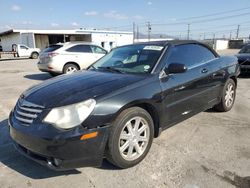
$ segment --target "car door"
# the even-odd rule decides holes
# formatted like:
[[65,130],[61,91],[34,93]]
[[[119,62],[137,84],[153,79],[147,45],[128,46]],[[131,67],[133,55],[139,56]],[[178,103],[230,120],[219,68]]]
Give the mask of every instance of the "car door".
[[24,45],[20,45],[20,47],[18,49],[18,55],[21,57],[25,57],[30,56],[29,48],[28,47]]
[[165,58],[166,68],[172,63],[179,63],[183,64],[187,67],[187,71],[183,73],[174,74],[170,74],[160,80],[162,90],[164,110],[166,115],[164,121],[166,126],[170,126],[171,124],[179,122],[203,110],[207,106],[209,85],[209,70],[208,65],[210,60],[216,57],[212,54],[206,55],[203,51],[203,47],[198,44],[184,44],[173,46],[170,50],[169,55]]
[[207,95],[208,101],[208,107],[211,107],[220,102],[222,89],[223,88],[222,86],[225,81],[226,74],[226,70],[221,66],[225,63],[221,62],[224,61],[219,57],[214,58],[216,59],[211,60],[208,64],[208,84],[209,88],[207,92],[209,94]]
[[95,61],[94,55],[91,50],[90,45],[84,44],[77,44],[71,47],[66,50],[67,54],[66,59],[67,57],[67,62],[74,62],[78,63],[82,70],[86,68]]
[[87,44],[85,45],[80,45],[81,47],[81,52],[79,58],[77,62],[78,62],[81,68],[81,69],[85,69],[90,66],[90,65],[96,61],[95,54],[93,53],[91,48],[89,44],[88,46]]

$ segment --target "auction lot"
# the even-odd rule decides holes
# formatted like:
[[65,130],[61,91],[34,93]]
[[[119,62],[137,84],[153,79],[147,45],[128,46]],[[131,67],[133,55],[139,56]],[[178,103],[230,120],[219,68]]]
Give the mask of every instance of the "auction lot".
[[[53,187],[67,188],[84,187],[151,187],[179,187],[188,188],[239,187],[244,188],[250,187],[250,75],[241,76],[238,80],[238,87],[236,101],[235,105],[231,111],[226,113],[222,113],[214,112],[210,110],[199,114],[163,132],[160,137],[154,140],[150,151],[146,158],[138,165],[132,168],[123,170],[118,169],[104,160],[102,167],[82,168],[66,172],[54,172],[27,159],[19,154],[12,145],[8,132],[8,116],[19,96],[24,90],[35,84],[51,78],[50,74],[38,72],[36,65],[37,60],[23,59],[21,60],[0,60],[0,188]],[[225,51],[222,54],[234,53],[231,51]]]

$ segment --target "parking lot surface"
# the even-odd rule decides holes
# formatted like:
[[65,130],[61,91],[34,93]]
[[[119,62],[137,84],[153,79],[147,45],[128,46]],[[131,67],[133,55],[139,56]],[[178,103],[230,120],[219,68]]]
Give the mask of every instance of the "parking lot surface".
[[[20,94],[26,89],[35,84],[51,78],[49,74],[39,72],[36,67],[37,60],[24,59],[16,60],[0,61],[0,188],[24,188],[29,187],[42,188],[48,187],[72,188],[79,187],[107,187],[111,188],[126,187],[179,187],[188,188],[239,187],[244,188],[250,187],[250,80],[250,76],[243,76],[238,79],[238,87],[236,100],[234,108],[230,112],[224,113],[220,113],[209,110],[199,114],[179,124],[164,131],[159,138],[155,139],[148,155],[140,164],[132,168],[123,170],[118,169],[104,160],[103,165],[97,168],[81,168],[66,172],[54,172],[27,159],[19,154],[12,145],[8,132],[8,116]],[[225,54],[229,52],[221,52]]]

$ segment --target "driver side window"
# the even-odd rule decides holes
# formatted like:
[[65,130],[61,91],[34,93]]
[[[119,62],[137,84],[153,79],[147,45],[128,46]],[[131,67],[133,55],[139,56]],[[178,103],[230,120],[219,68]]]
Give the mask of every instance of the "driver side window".
[[198,44],[183,44],[185,45],[180,45],[173,47],[167,60],[167,62],[168,64],[173,63],[179,63],[186,64],[184,65],[188,68],[192,68],[198,66],[211,60],[217,57],[215,57],[215,56],[210,50],[203,46]]
[[20,46],[21,49],[27,50],[28,48],[24,46]]

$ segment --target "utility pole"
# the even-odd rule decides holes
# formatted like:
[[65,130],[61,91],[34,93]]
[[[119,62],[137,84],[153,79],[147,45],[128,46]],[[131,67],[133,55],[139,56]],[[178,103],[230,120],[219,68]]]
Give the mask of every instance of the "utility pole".
[[199,40],[202,40],[202,34],[199,35]]
[[189,40],[190,36],[190,24],[188,24],[187,36],[187,40]]
[[229,37],[231,41],[232,37],[232,31],[230,31],[230,37]]
[[239,26],[238,24],[237,30],[236,39],[240,38],[239,37],[240,24]]
[[137,23],[137,42],[139,42],[139,25]]
[[135,33],[136,35],[135,30],[135,22],[133,22],[133,43],[135,43]]
[[204,33],[204,41],[206,38],[206,33]]
[[215,35],[215,34],[214,32],[213,35],[213,49],[217,49],[216,48]]
[[148,41],[150,41],[150,38],[151,28],[152,30],[151,25],[149,21],[145,23],[147,24],[146,25],[148,29]]

